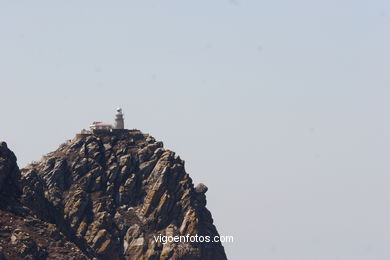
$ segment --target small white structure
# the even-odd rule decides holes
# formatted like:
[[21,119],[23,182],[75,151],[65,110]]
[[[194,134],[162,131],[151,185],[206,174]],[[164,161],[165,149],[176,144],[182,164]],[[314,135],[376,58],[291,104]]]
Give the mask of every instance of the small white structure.
[[123,115],[122,110],[121,108],[117,108],[117,112],[115,116],[115,120],[114,129],[124,129],[124,113]]
[[107,123],[99,122],[93,122],[90,126],[90,128],[92,132],[101,131],[108,131],[108,132],[112,129],[112,125]]
[[85,130],[82,131],[81,134],[87,134],[92,132],[93,133],[98,133],[113,132],[113,130],[120,129],[124,129],[124,119],[123,115],[122,110],[121,108],[117,108],[115,118],[115,124],[113,125],[106,123],[100,122],[93,122],[90,126],[90,132]]

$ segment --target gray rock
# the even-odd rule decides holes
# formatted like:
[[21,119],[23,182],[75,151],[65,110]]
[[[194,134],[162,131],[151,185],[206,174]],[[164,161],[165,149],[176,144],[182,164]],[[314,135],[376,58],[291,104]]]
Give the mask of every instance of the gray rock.
[[[218,235],[210,213],[205,206],[207,187],[203,184],[198,184],[195,189],[191,179],[185,171],[183,160],[173,152],[163,148],[162,142],[158,142],[152,137],[135,130],[112,133],[77,137],[71,141],[63,144],[55,151],[46,155],[44,159],[28,166],[21,177],[16,165],[16,160],[0,167],[0,195],[5,183],[14,183],[15,188],[21,180],[21,190],[15,193],[15,199],[21,198],[21,203],[42,220],[51,222],[53,226],[30,222],[29,227],[36,229],[34,234],[47,237],[49,242],[47,254],[53,256],[52,249],[56,240],[64,245],[71,243],[69,247],[90,259],[227,259],[221,243],[197,244],[181,242],[164,246],[154,240],[154,236],[165,233],[178,235],[195,234]],[[45,251],[33,240],[25,236],[26,245],[23,252],[29,255],[38,255]],[[0,143],[0,157],[7,153],[8,158],[12,157],[5,144]],[[17,244],[21,241],[16,234],[10,241]],[[65,237],[72,238],[66,241]]]

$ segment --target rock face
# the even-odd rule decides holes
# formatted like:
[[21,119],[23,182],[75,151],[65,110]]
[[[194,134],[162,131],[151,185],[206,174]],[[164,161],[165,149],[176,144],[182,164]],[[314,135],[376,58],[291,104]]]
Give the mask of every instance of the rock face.
[[[23,169],[19,180],[19,170],[12,170],[12,164],[7,164],[9,171],[14,171],[13,178],[4,178],[0,170],[0,183],[12,183],[19,188],[14,196],[19,199],[29,213],[41,222],[43,232],[51,228],[79,251],[79,256],[89,259],[226,259],[223,247],[220,243],[182,242],[163,243],[155,238],[167,235],[174,236],[199,235],[213,237],[218,235],[210,213],[206,208],[206,195],[207,187],[203,184],[194,187],[191,179],[184,169],[184,161],[173,152],[163,148],[163,144],[152,137],[137,130],[124,130],[100,135],[80,135],[62,145],[55,151],[44,156],[42,160]],[[14,241],[24,241],[24,230],[16,234],[13,230]]]
[[16,158],[12,151],[9,150],[5,142],[0,142],[0,259],[81,259],[88,259],[80,249],[72,242],[67,240],[65,236],[60,232],[56,225],[45,222],[35,217],[29,209],[20,205],[20,197],[21,193],[20,184],[20,172],[16,162]]
[[3,208],[13,204],[16,198],[18,198],[20,194],[20,188],[19,184],[20,178],[20,172],[16,162],[16,158],[13,152],[9,150],[6,143],[0,141],[0,206]]

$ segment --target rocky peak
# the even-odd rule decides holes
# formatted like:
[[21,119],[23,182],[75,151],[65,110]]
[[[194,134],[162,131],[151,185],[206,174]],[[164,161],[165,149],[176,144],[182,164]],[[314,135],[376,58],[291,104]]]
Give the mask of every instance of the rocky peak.
[[16,157],[12,151],[8,149],[7,143],[0,141],[0,207],[3,208],[11,205],[13,200],[14,200],[20,196],[20,187],[19,183],[20,177],[20,172],[16,162]]
[[155,241],[154,236],[163,235],[218,235],[210,213],[205,206],[207,186],[200,184],[195,188],[189,175],[185,172],[184,161],[173,152],[163,148],[163,144],[152,137],[137,130],[123,130],[115,132],[97,134],[81,134],[63,144],[55,151],[44,156],[41,161],[31,164],[22,170],[21,183],[22,191],[21,202],[39,218],[53,224],[89,258],[106,259],[226,259],[223,247],[220,243],[169,243],[163,244]]

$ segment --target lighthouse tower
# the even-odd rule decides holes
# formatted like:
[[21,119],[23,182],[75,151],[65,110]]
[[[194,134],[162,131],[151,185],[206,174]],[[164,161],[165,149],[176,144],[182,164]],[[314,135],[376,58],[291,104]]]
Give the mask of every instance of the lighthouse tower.
[[124,120],[122,110],[121,108],[117,108],[117,112],[115,116],[115,122],[114,129],[124,129]]

